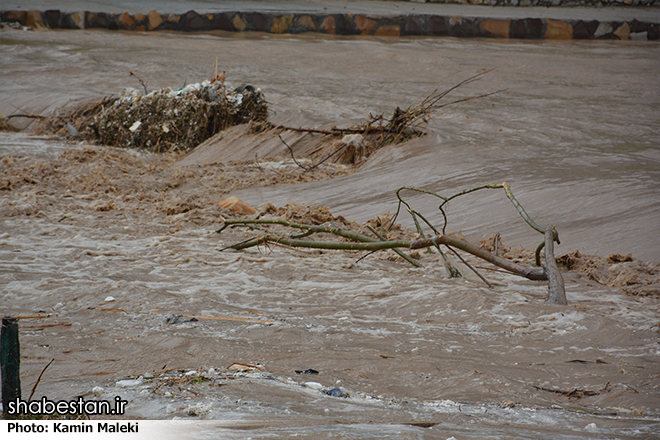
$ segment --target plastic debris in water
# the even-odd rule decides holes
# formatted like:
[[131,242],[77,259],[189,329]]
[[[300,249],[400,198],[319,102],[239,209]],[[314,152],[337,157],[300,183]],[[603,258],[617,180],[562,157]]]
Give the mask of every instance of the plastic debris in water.
[[253,84],[242,84],[242,85],[237,87],[235,90],[236,93],[243,93],[243,91],[253,92],[255,91],[254,86],[251,85]]
[[205,86],[205,88],[207,91],[211,100],[213,101],[217,100],[216,99],[215,93],[213,89],[207,86]]
[[344,393],[340,388],[334,388],[329,390],[324,393],[325,394],[332,397],[340,397],[344,398],[348,397],[348,394]]
[[320,373],[316,370],[312,369],[309,369],[305,370],[296,370],[294,371],[298,374],[318,374]]
[[132,132],[133,132],[137,131],[141,124],[142,124],[141,121],[137,121],[128,129]]
[[68,132],[70,135],[75,136],[79,134],[79,131],[73,126],[70,124],[71,123],[65,122]]

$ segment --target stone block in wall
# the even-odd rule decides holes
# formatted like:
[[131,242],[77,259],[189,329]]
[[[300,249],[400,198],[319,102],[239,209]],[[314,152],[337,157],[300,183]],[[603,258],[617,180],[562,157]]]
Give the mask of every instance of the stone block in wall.
[[630,23],[630,25],[631,33],[635,33],[644,32],[648,31],[649,25],[649,23],[641,22],[635,19]]
[[585,23],[584,21],[580,20],[574,24],[573,39],[589,39],[594,38],[596,30],[598,29],[599,23],[598,21],[594,20]]
[[534,39],[540,39],[544,38],[544,25],[543,20],[536,18],[529,18],[524,20],[527,31],[527,38]]
[[26,26],[39,30],[43,30],[47,28],[44,23],[41,12],[37,10],[31,10],[27,12],[26,21]]
[[376,25],[377,23],[376,21],[365,17],[362,15],[356,15],[355,19],[355,23],[357,28],[361,34],[370,34]]
[[189,32],[196,32],[210,30],[211,28],[211,24],[207,18],[207,17],[201,15],[194,10],[190,10],[181,16],[181,19],[179,23],[179,26],[181,30]]
[[21,24],[21,25],[25,25],[26,21],[27,15],[26,11],[11,10],[4,13],[4,20],[10,22],[17,22]]
[[293,14],[289,14],[282,16],[273,18],[273,23],[270,29],[270,33],[282,33],[289,32],[291,26],[293,22],[294,16]]
[[524,39],[528,38],[525,23],[523,19],[520,19],[511,21],[510,30],[510,38],[520,39]]
[[634,32],[630,34],[630,40],[648,40],[648,32],[646,31],[642,32]]
[[545,35],[545,38],[550,39],[572,39],[573,35],[573,27],[568,23],[559,20],[547,19],[547,23]]
[[247,28],[247,24],[245,20],[241,15],[240,13],[236,13],[232,19],[231,22],[235,31],[237,31],[241,32],[246,30]]
[[594,31],[594,36],[595,38],[599,38],[612,34],[613,30],[614,30],[612,26],[608,23],[604,22],[600,22],[595,32]]
[[467,19],[460,17],[452,17],[449,21],[449,35],[456,37],[463,38],[472,38],[480,36],[480,30],[477,23],[471,19]]
[[660,38],[660,24],[650,24],[647,31],[647,36],[649,40],[659,40]]
[[118,21],[124,29],[131,29],[133,26],[135,22],[134,18],[127,12],[124,12],[118,16]]
[[428,27],[427,22],[424,16],[414,15],[403,17],[402,35],[428,35],[427,31]]
[[268,18],[261,13],[257,12],[252,12],[250,13],[246,13],[245,16],[247,25],[247,30],[252,31],[263,32],[267,32],[270,28],[268,22]]
[[98,13],[93,13],[89,12],[87,16],[86,25],[87,28],[100,28],[107,29],[109,26],[109,22],[108,18],[109,18],[107,14],[102,12]]
[[510,32],[511,20],[500,20],[490,19],[480,23],[479,26],[485,33],[481,35],[483,36],[489,37],[493,36],[503,38],[509,38]]
[[449,27],[447,23],[445,17],[435,15],[428,18],[428,26],[429,34],[433,36],[449,36]]
[[211,23],[211,27],[213,30],[232,31],[234,30],[230,19],[225,13],[219,13],[214,15],[210,21]]
[[335,18],[333,15],[329,15],[324,18],[322,22],[321,27],[323,29],[329,34],[334,34],[335,32]]
[[57,28],[61,27],[60,22],[62,14],[61,14],[60,10],[48,10],[43,13],[44,23],[51,28]]
[[316,31],[318,28],[315,23],[313,18],[309,15],[303,15],[298,17],[295,21],[295,29],[299,32],[307,32]]
[[356,25],[354,16],[351,14],[335,14],[335,35],[358,35],[361,33]]
[[616,29],[613,33],[619,40],[628,40],[630,36],[630,26],[626,23],[624,22],[623,24]]
[[111,13],[107,15],[108,25],[108,30],[117,30],[121,28],[122,26],[119,22],[117,14]]
[[151,31],[156,30],[163,22],[164,21],[162,16],[155,9],[150,11],[147,15],[148,19],[148,29]]
[[61,19],[62,28],[67,29],[84,29],[86,24],[86,12],[77,12],[75,13],[65,14],[62,20]]

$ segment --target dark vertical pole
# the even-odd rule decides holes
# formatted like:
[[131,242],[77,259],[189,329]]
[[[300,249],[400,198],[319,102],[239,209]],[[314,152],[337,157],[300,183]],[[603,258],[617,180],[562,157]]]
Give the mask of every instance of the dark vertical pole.
[[0,357],[2,388],[3,414],[6,420],[8,410],[9,402],[21,398],[20,371],[20,356],[19,333],[19,328],[17,319],[7,317],[2,318],[2,326],[0,336]]

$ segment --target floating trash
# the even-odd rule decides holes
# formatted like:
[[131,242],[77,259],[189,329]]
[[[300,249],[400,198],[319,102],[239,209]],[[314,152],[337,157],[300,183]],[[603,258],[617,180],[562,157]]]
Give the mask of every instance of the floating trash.
[[309,369],[305,370],[296,370],[294,371],[298,374],[318,374],[320,373],[316,370],[312,369]]
[[332,397],[338,397],[345,398],[349,397],[347,393],[345,393],[339,388],[334,388],[329,390],[324,393],[325,394]]

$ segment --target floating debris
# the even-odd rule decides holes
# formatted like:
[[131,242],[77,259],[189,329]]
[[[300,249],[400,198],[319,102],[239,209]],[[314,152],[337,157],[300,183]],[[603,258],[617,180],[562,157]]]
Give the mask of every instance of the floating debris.
[[312,369],[308,369],[304,370],[296,370],[294,371],[298,374],[318,374],[320,373],[316,370]]
[[106,97],[98,102],[84,102],[59,108],[53,115],[42,122],[35,132],[83,137],[87,140],[115,147],[145,149],[156,152],[175,151],[190,151],[207,139],[228,127],[253,121],[266,121],[268,109],[266,101],[261,90],[250,85],[244,85],[235,89],[223,81],[212,81],[206,80],[175,89],[167,88],[144,94],[134,88],[127,88],[117,97]]
[[334,388],[329,390],[324,393],[325,394],[332,397],[337,397],[346,398],[350,396],[348,394],[343,392],[340,388]]
[[239,92],[230,88],[226,88],[224,82],[215,82],[207,80],[173,90],[169,88],[158,90],[145,95],[140,94],[137,89],[128,89],[108,107],[103,110],[90,125],[94,137],[104,144],[113,146],[146,149],[158,152],[175,150],[182,151],[190,151],[202,142],[225,128],[253,120],[265,120],[267,115],[267,104],[260,90],[246,87]]

